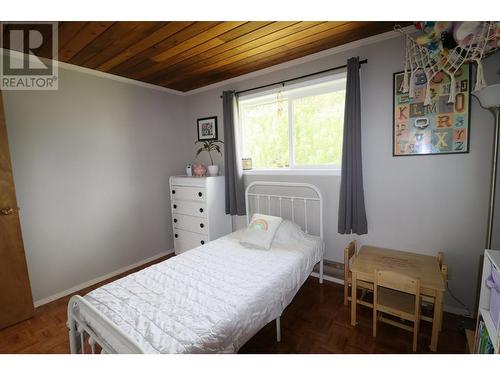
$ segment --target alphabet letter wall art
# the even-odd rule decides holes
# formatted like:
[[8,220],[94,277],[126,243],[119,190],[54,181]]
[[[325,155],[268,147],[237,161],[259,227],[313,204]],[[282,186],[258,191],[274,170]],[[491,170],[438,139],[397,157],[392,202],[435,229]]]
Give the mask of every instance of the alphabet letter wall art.
[[423,155],[436,154],[465,153],[469,152],[470,108],[470,64],[465,64],[456,72],[456,92],[455,103],[448,103],[450,88],[450,78],[442,72],[437,74],[430,83],[431,105],[424,106],[425,93],[427,82],[424,71],[417,71],[413,77],[415,84],[412,99],[408,94],[401,91],[404,72],[395,73],[393,79],[393,156]]

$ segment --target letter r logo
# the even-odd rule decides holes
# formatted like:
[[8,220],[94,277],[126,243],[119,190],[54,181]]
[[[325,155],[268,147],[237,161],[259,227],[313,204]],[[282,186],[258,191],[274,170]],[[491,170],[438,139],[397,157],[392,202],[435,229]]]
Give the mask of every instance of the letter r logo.
[[[16,22],[3,22],[1,25],[1,47],[5,50],[9,50],[9,53],[3,54],[1,62],[1,75],[6,76],[49,76],[53,75],[53,60],[57,60],[57,23],[51,22],[30,23]],[[48,60],[42,60],[40,56],[48,58]]]
[[[36,50],[42,46],[43,42],[43,34],[38,30],[26,30],[12,29],[9,34],[10,39],[9,44],[12,49],[22,52],[30,57],[26,61],[19,59],[14,54],[10,55],[10,68],[15,69],[24,69],[27,61],[27,69],[46,69],[47,65],[42,62],[35,54]],[[24,42],[26,33],[28,34],[27,43]]]

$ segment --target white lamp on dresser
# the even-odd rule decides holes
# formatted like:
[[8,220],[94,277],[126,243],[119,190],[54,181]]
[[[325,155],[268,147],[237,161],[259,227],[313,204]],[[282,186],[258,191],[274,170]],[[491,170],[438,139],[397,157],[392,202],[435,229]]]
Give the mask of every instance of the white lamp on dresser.
[[176,255],[209,242],[231,232],[232,228],[231,216],[225,214],[225,187],[224,176],[204,177],[172,176],[170,179],[170,190],[172,214],[172,221],[174,237],[174,246]]

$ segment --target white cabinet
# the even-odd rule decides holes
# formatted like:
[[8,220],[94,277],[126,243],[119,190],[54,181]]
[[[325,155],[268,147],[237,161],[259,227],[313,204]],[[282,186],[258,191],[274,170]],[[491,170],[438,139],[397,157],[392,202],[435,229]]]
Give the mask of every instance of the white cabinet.
[[171,176],[170,179],[170,190],[175,253],[179,254],[190,249],[197,247],[217,238],[230,233],[232,229],[231,216],[225,214],[225,187],[224,176],[208,177]]
[[490,304],[491,290],[486,286],[486,281],[491,274],[493,268],[500,272],[500,251],[489,250],[485,250],[482,274],[479,304],[478,319],[475,337],[474,352],[476,353],[481,352],[482,347],[481,342],[484,342],[484,339],[488,337],[492,344],[494,353],[500,353],[500,340],[499,327],[495,325],[490,313]]

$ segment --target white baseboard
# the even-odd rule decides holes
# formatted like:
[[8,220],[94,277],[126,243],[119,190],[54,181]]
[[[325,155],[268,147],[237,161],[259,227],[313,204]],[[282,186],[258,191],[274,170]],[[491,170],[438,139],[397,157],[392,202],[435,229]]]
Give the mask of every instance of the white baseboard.
[[45,298],[35,301],[34,304],[35,308],[46,304],[76,292],[83,289],[101,282],[105,280],[116,276],[120,274],[158,259],[164,256],[174,253],[174,249],[173,249],[157,254],[151,257],[121,268],[110,273],[88,281],[77,285],[69,289],[60,292]]
[[[443,305],[443,311],[457,315],[468,317],[471,317],[468,311],[465,309],[461,307],[447,305]],[[344,280],[333,277],[327,275],[323,275],[324,280],[330,281],[339,284],[344,285]],[[310,275],[317,278],[319,278],[319,274],[316,272],[314,272]]]

